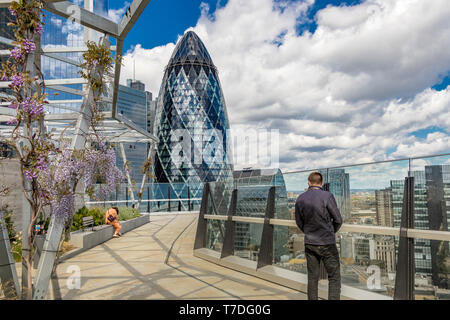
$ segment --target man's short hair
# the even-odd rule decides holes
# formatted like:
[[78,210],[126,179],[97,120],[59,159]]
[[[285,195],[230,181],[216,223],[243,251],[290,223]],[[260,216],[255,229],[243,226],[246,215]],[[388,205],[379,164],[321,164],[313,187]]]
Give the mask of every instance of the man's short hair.
[[323,181],[323,177],[321,173],[319,172],[313,172],[309,175],[308,180],[309,182],[314,185],[322,185]]
[[114,207],[116,206],[112,207],[112,209],[115,209],[117,214],[119,214],[119,210],[118,207]]

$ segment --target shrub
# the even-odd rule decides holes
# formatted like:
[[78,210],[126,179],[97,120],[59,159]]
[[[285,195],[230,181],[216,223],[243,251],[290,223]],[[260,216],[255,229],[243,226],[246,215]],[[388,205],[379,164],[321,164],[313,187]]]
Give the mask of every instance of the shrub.
[[119,216],[119,221],[124,221],[132,219],[141,216],[141,214],[139,214],[137,210],[130,207],[119,207],[119,213],[118,218]]
[[84,206],[78,210],[77,211],[74,215],[73,218],[72,231],[81,230],[82,228],[82,218],[85,217],[92,216],[94,220],[94,225],[96,226],[104,224],[104,214],[100,208],[91,208],[89,209]]
[[[105,214],[107,209],[98,207],[87,208],[84,206],[77,211],[74,216],[73,219],[72,231],[81,230],[82,228],[82,218],[85,217],[92,216],[94,220],[94,225],[96,226],[100,225],[105,224]],[[136,209],[128,207],[119,207],[119,221],[124,221],[132,219],[141,216]]]

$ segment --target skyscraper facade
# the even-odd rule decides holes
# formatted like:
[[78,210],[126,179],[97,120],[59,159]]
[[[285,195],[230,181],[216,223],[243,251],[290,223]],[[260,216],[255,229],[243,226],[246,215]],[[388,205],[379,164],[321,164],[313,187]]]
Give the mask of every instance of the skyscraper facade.
[[[433,165],[431,166],[425,166],[426,185],[427,193],[427,202],[429,225],[430,230],[448,231],[448,227],[450,223],[450,165]],[[433,285],[443,288],[450,288],[450,282],[446,270],[446,264],[445,260],[449,255],[449,242],[433,240],[429,240],[430,243],[431,257],[432,281]]]
[[350,192],[350,183],[349,174],[345,172],[345,169],[329,169],[325,170],[318,170],[323,176],[324,184],[329,182],[329,190],[334,196],[336,200],[338,207],[345,222],[349,219],[351,215]]
[[[428,229],[429,227],[428,219],[427,196],[427,192],[425,182],[425,171],[420,171],[410,171],[409,176],[414,178],[414,228],[421,229]],[[416,272],[428,275],[431,275],[431,259],[430,240],[420,239],[415,239],[415,260]],[[403,208],[404,180],[391,180],[392,198],[393,200],[392,207],[394,219],[394,225],[392,226],[399,228],[401,224],[401,217]]]
[[[149,103],[148,98],[151,97],[151,93],[145,91],[145,86],[142,82],[129,79],[127,81],[127,86],[119,85],[117,104],[117,112],[145,131],[147,127],[147,106]],[[147,143],[123,143],[127,161],[130,163],[131,179],[135,181],[138,185],[142,179],[141,167],[147,157]],[[124,162],[120,150],[116,150],[117,164],[118,168],[123,168]]]
[[159,139],[155,160],[154,171],[156,182],[179,186],[173,189],[174,195],[178,197],[190,186],[190,193],[192,197],[201,197],[204,182],[219,181],[226,181],[232,179],[233,167],[231,161],[230,147],[228,134],[229,124],[226,107],[216,68],[204,44],[194,32],[188,31],[177,44],[166,68],[158,99],[153,132]]
[[382,190],[376,190],[375,193],[376,205],[376,209],[377,225],[381,226],[392,227],[393,225],[393,219],[392,196],[392,188],[387,188]]

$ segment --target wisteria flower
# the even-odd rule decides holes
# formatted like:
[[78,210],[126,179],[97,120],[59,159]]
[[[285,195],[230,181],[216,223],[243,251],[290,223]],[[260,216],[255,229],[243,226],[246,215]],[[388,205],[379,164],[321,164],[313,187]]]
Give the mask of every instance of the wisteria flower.
[[3,81],[7,81],[10,79],[4,74],[2,75],[0,80]]
[[43,111],[44,111],[43,106],[42,104],[37,103],[37,101],[29,97],[27,97],[23,103],[22,107],[23,111],[27,113],[32,116],[38,116],[42,115]]
[[15,124],[17,123],[17,119],[15,118],[10,118],[12,119],[8,120],[6,124],[8,125]]
[[38,175],[37,172],[36,172],[32,170],[26,170],[25,173],[26,178],[31,181],[36,178],[37,178]]
[[28,53],[30,53],[36,49],[35,43],[31,40],[29,39],[25,39],[23,42],[23,46],[24,50]]
[[9,106],[9,108],[13,109],[17,109],[18,106],[15,101],[12,101]]
[[23,58],[23,54],[20,48],[16,47],[12,49],[10,54],[13,59],[17,60],[21,60]]
[[16,74],[11,77],[12,85],[12,86],[19,87],[23,86],[24,82],[24,81],[21,75],[20,74]]

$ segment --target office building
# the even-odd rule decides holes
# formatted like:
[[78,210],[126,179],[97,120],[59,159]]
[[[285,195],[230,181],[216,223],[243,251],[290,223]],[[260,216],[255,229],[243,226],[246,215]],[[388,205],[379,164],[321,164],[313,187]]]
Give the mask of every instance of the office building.
[[231,180],[233,167],[229,152],[230,144],[227,132],[229,125],[228,117],[223,94],[218,76],[218,72],[204,44],[194,32],[189,31],[179,41],[166,67],[158,99],[153,132],[159,138],[154,165],[154,171],[156,182],[161,183],[169,183],[172,187],[173,197],[179,197],[184,194],[189,187],[191,197],[201,197],[204,182],[221,181]]
[[336,200],[339,209],[343,218],[344,222],[349,220],[351,216],[350,191],[350,183],[349,174],[345,172],[345,169],[329,169],[325,170],[319,170],[323,177],[324,183],[329,183],[329,190],[334,196]]
[[[450,223],[450,165],[433,165],[431,166],[425,166],[426,185],[427,193],[427,204],[429,224],[429,230],[448,231],[448,227]],[[449,255],[449,242],[433,240],[429,240],[430,244],[431,258],[432,281],[433,285],[448,289],[450,288],[450,279],[448,279],[447,265],[446,260]]]
[[393,219],[392,196],[392,188],[387,188],[382,190],[375,190],[376,208],[376,213],[377,225],[381,226],[392,227],[394,222]]

